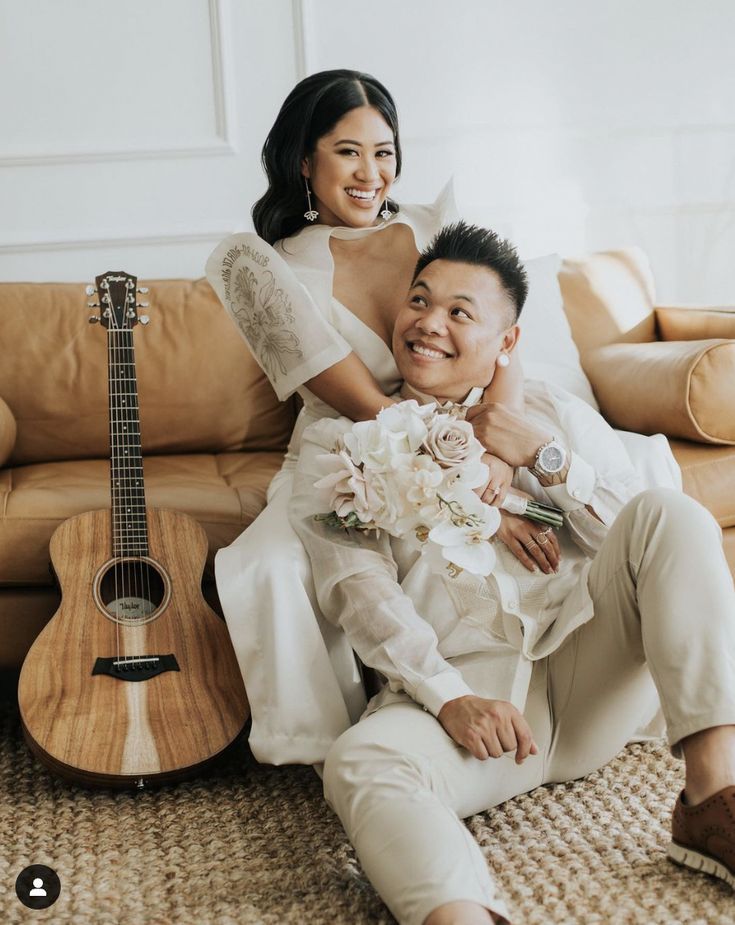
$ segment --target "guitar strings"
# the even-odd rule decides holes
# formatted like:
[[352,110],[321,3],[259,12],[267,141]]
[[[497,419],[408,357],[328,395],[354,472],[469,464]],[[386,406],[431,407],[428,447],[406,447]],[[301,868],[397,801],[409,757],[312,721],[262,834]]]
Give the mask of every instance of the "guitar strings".
[[129,297],[136,284],[131,280],[125,280],[122,310],[122,326],[117,324],[109,282],[106,292],[110,311],[108,329],[110,416],[110,438],[112,450],[112,520],[114,567],[114,583],[117,662],[135,662],[140,656],[132,655],[121,656],[121,629],[126,597],[133,606],[133,621],[136,614],[142,620],[148,616],[146,604],[153,607],[150,567],[142,558],[148,554],[147,539],[147,523],[142,464],[142,453],[134,349],[131,327],[128,323],[128,314],[135,302],[135,297]]
[[[130,329],[128,333],[129,349],[128,380],[131,399],[129,406],[130,424],[136,424],[136,428],[128,427],[129,440],[135,441],[135,456],[137,471],[135,485],[137,489],[134,494],[136,507],[135,514],[139,536],[139,546],[144,548],[138,550],[140,556],[143,552],[148,555],[147,515],[145,501],[142,452],[142,441],[140,427],[139,400],[137,390],[137,381],[135,361],[135,344]],[[141,598],[145,589],[145,599],[150,606],[154,606],[151,593],[150,576],[150,566],[139,558],[140,584],[139,591]],[[130,287],[134,292],[135,284],[131,282]],[[133,296],[132,305],[136,304]],[[142,615],[147,618],[147,612]]]
[[[120,583],[118,579],[122,580],[122,572],[120,567],[118,541],[116,534],[116,513],[119,509],[119,447],[116,438],[116,427],[117,387],[115,381],[116,355],[115,318],[109,287],[101,293],[100,302],[109,310],[108,325],[108,381],[111,454],[112,458],[111,487],[112,502],[111,525],[112,552],[114,559],[113,571],[114,579],[114,609],[116,637],[116,660],[120,662]],[[108,300],[105,304],[105,294]]]

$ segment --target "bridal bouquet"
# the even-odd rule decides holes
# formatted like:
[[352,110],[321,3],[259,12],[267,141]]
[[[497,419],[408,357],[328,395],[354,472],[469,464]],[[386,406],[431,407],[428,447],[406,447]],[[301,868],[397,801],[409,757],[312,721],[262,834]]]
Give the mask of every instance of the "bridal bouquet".
[[484,503],[473,489],[485,486],[490,472],[481,459],[485,451],[468,422],[460,419],[457,407],[442,408],[433,403],[421,405],[412,398],[383,409],[374,420],[356,423],[338,441],[332,452],[318,457],[325,474],[313,486],[327,511],[317,518],[335,527],[382,531],[413,543],[435,571],[446,571],[454,578],[463,570],[483,577],[493,572],[496,556],[490,540],[501,524],[498,509]]

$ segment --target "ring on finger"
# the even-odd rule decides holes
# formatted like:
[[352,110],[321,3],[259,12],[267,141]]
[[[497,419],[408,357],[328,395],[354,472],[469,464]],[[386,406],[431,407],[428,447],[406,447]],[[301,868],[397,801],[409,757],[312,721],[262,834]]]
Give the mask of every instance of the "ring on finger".
[[527,543],[523,544],[525,548],[530,550],[532,547],[536,547],[539,545],[535,540],[531,539]]
[[548,536],[543,532],[538,534],[536,538],[539,545],[544,546],[548,544],[549,542]]

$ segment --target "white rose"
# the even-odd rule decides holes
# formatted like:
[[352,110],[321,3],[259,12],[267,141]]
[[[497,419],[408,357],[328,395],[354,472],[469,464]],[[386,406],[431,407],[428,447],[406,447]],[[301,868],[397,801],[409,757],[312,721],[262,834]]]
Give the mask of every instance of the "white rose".
[[435,403],[430,403],[426,405],[419,405],[416,400],[410,399],[387,407],[381,410],[377,416],[377,420],[386,430],[400,438],[401,441],[405,441],[405,452],[414,453],[420,448],[427,434],[426,422],[432,415],[435,409]]
[[370,469],[382,470],[390,467],[396,456],[409,452],[409,446],[405,433],[391,431],[384,427],[380,421],[376,420],[355,423],[351,430],[343,436],[344,442],[346,447],[355,463]]
[[366,469],[364,473],[367,491],[367,504],[377,528],[385,529],[391,536],[401,536],[405,530],[409,528],[414,519],[413,512],[401,488],[400,480],[395,477],[395,472],[384,472]]

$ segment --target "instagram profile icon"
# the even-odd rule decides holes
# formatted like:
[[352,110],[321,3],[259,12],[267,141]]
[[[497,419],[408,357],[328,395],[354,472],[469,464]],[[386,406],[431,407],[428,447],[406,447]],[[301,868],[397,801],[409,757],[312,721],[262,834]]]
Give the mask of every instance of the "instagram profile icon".
[[26,907],[34,909],[45,909],[54,904],[60,895],[61,889],[60,879],[54,870],[46,865],[34,864],[23,869],[18,876],[15,883],[16,896]]

